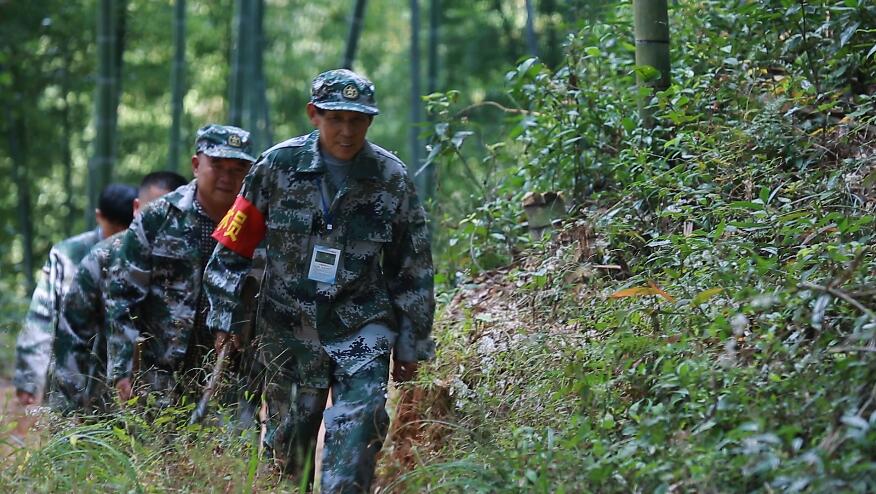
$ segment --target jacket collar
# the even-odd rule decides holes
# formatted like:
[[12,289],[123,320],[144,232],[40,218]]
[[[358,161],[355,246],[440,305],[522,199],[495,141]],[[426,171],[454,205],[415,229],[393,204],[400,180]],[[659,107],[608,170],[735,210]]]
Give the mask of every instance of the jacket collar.
[[196,179],[193,179],[189,184],[185,185],[166,195],[165,197],[169,204],[179,210],[185,212],[193,210],[196,190]]
[[[356,156],[350,166],[350,177],[358,180],[365,179],[380,180],[380,161],[370,142],[366,141],[364,147]],[[302,153],[300,162],[297,171],[303,173],[325,173],[325,165],[320,155],[319,148],[319,130],[314,130],[307,138],[302,148]]]

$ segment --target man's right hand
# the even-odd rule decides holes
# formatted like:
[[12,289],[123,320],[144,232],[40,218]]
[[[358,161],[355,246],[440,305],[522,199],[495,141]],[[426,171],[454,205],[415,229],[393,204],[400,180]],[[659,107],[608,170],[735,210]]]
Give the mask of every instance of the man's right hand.
[[116,388],[119,400],[123,404],[127,402],[131,398],[132,394],[132,386],[130,377],[125,377],[116,382],[115,388]]
[[27,406],[32,405],[36,403],[36,397],[34,394],[21,390],[16,390],[16,396],[21,406]]
[[214,348],[217,355],[221,352],[222,347],[229,343],[231,353],[240,349],[239,339],[237,334],[231,334],[225,331],[216,331],[215,337]]

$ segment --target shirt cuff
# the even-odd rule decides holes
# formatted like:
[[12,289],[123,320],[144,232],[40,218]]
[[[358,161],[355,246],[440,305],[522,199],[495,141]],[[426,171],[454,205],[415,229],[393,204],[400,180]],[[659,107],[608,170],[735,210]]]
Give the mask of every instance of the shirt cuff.
[[413,324],[409,317],[402,315],[399,321],[399,334],[394,347],[394,355],[396,359],[402,362],[412,362],[430,360],[435,357],[435,342],[429,337],[418,339],[415,335],[413,329]]

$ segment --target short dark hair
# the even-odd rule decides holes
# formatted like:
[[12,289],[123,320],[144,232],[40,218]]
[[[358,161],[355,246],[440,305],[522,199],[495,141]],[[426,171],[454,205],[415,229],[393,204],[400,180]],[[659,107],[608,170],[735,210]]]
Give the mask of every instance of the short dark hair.
[[144,191],[151,187],[155,187],[169,191],[173,191],[189,182],[181,175],[172,171],[158,171],[147,174],[142,180],[140,186],[140,191]]
[[138,195],[138,191],[135,187],[125,184],[114,183],[107,186],[101,193],[98,202],[98,207],[103,217],[113,224],[127,227],[133,221],[133,201]]

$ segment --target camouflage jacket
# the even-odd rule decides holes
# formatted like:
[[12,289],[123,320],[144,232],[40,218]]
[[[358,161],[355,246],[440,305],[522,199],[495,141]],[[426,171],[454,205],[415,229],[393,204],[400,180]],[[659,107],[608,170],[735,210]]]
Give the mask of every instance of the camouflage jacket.
[[[318,149],[318,131],[280,143],[262,154],[244,181],[241,194],[230,213],[243,206],[259,211],[249,218],[263,217],[265,230],[252,229],[240,223],[238,233],[259,235],[266,250],[266,271],[260,295],[259,319],[255,322],[259,332],[294,334],[296,339],[318,339],[309,347],[318,352],[320,345],[342,369],[353,372],[379,354],[386,354],[398,340],[407,344],[406,361],[430,359],[433,349],[431,330],[434,312],[433,275],[429,235],[425,214],[403,163],[387,151],[368,142],[352,163],[346,183],[331,201],[325,200],[322,184],[326,169]],[[220,240],[205,272],[205,289],[211,307],[207,322],[210,329],[235,332],[232,322],[242,283],[252,261]],[[308,269],[315,244],[336,246],[342,251],[335,284],[321,283],[308,279]],[[222,235],[223,225],[223,221],[213,236]]]
[[49,257],[42,269],[22,330],[17,338],[14,383],[16,389],[36,395],[41,394],[45,388],[46,378],[51,359],[52,344],[58,325],[58,314],[63,297],[71,283],[78,263],[101,238],[100,230],[96,229],[67,239],[58,243],[50,250]]
[[59,318],[59,323],[53,346],[53,356],[55,363],[53,378],[54,387],[62,394],[54,402],[66,405],[84,406],[88,397],[85,390],[100,391],[104,383],[88,383],[89,378],[102,381],[105,377],[106,367],[105,309],[109,275],[109,267],[114,256],[121,248],[124,232],[119,232],[95,245],[81,262],[70,287],[65,295]]
[[195,207],[196,181],[192,182],[156,200],[143,209],[124,235],[120,250],[110,268],[107,303],[108,335],[108,380],[112,382],[131,375],[133,367],[134,348],[139,338],[141,342],[141,359],[144,367],[154,365],[165,370],[177,370],[184,358],[194,323],[201,282],[201,256],[195,231],[197,221]]

